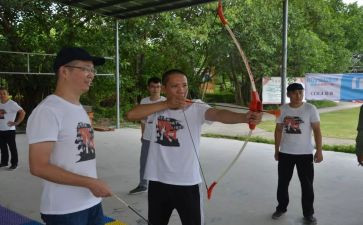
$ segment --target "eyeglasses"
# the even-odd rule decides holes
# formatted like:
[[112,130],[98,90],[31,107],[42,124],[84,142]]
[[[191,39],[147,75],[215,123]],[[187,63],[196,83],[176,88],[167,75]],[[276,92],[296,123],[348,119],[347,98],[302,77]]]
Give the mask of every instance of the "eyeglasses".
[[75,68],[79,69],[88,74],[93,73],[91,74],[96,75],[97,71],[97,70],[93,68],[84,67],[76,66],[66,65],[63,67]]

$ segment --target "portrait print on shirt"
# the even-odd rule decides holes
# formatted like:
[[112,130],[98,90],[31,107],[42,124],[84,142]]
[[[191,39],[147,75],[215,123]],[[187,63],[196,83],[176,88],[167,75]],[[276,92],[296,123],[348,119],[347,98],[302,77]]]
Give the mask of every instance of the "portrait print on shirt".
[[304,122],[300,117],[296,116],[286,116],[283,121],[283,125],[286,133],[291,134],[301,134],[301,131],[300,124],[304,123]]
[[169,118],[164,116],[159,116],[157,120],[156,129],[157,134],[156,139],[157,137],[156,143],[160,143],[159,144],[164,146],[179,147],[180,145],[179,141],[177,137],[177,130],[185,128],[179,123],[181,122],[173,118]]
[[79,122],[77,126],[77,137],[74,144],[78,144],[78,149],[80,152],[79,154],[80,158],[77,162],[85,161],[95,159],[95,155],[94,136],[94,131],[91,125],[87,123],[85,123]]
[[0,119],[4,119],[5,117],[6,111],[4,109],[0,109]]

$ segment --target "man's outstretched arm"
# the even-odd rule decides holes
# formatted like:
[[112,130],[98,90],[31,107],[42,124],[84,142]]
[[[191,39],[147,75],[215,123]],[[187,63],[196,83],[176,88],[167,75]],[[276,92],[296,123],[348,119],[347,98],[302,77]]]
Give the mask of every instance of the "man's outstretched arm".
[[262,113],[260,112],[252,112],[250,111],[246,113],[238,113],[227,110],[211,108],[206,111],[205,115],[205,119],[210,121],[214,121],[223,123],[228,124],[245,123],[249,123],[257,125],[261,122]]

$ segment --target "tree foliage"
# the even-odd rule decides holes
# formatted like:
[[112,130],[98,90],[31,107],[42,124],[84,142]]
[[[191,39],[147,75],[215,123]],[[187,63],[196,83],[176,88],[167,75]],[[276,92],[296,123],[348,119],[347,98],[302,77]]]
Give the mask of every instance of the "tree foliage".
[[[188,73],[191,97],[200,97],[200,86],[204,73],[212,68],[215,72],[216,80],[223,88],[235,94],[236,103],[246,104],[249,98],[250,84],[245,68],[232,41],[216,17],[216,2],[174,11],[119,21],[120,42],[121,108],[122,114],[139,101],[146,94],[146,80],[151,76],[160,76],[167,69],[178,68]],[[115,20],[88,12],[49,1],[31,0],[0,0],[0,50],[22,52],[46,53],[54,54],[63,46],[82,46],[95,55],[114,56]],[[352,57],[363,53],[362,23],[363,19],[363,7],[359,7],[355,4],[346,5],[340,0],[291,0],[289,4],[288,67],[288,77],[301,76],[308,72],[333,73],[348,71]],[[261,90],[261,80],[263,76],[279,76],[281,64],[282,9],[283,1],[255,0],[225,0],[224,4],[225,14],[229,22],[248,58],[256,79],[257,88]],[[9,87],[10,92],[29,112],[47,95],[53,92],[56,77],[50,76],[20,75],[1,75],[0,81]],[[115,76],[100,76],[95,78],[94,84],[89,93],[82,97],[82,103],[92,105],[99,116],[115,117]],[[0,54],[1,71],[26,71],[27,61],[26,56],[4,54]],[[35,55],[30,58],[32,72],[51,72],[54,56],[43,56]],[[115,73],[113,60],[107,60],[106,65],[100,68],[102,73]]]

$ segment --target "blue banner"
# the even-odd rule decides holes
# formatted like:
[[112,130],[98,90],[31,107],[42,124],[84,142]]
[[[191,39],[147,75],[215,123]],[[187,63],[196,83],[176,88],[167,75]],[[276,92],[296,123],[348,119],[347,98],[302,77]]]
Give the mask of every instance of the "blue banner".
[[311,100],[322,100],[345,101],[359,101],[363,100],[363,73],[351,73],[349,74],[307,74],[305,81],[305,91],[306,99]]
[[343,100],[347,101],[356,100],[363,100],[363,74],[343,74],[341,84],[341,94],[340,99]]

